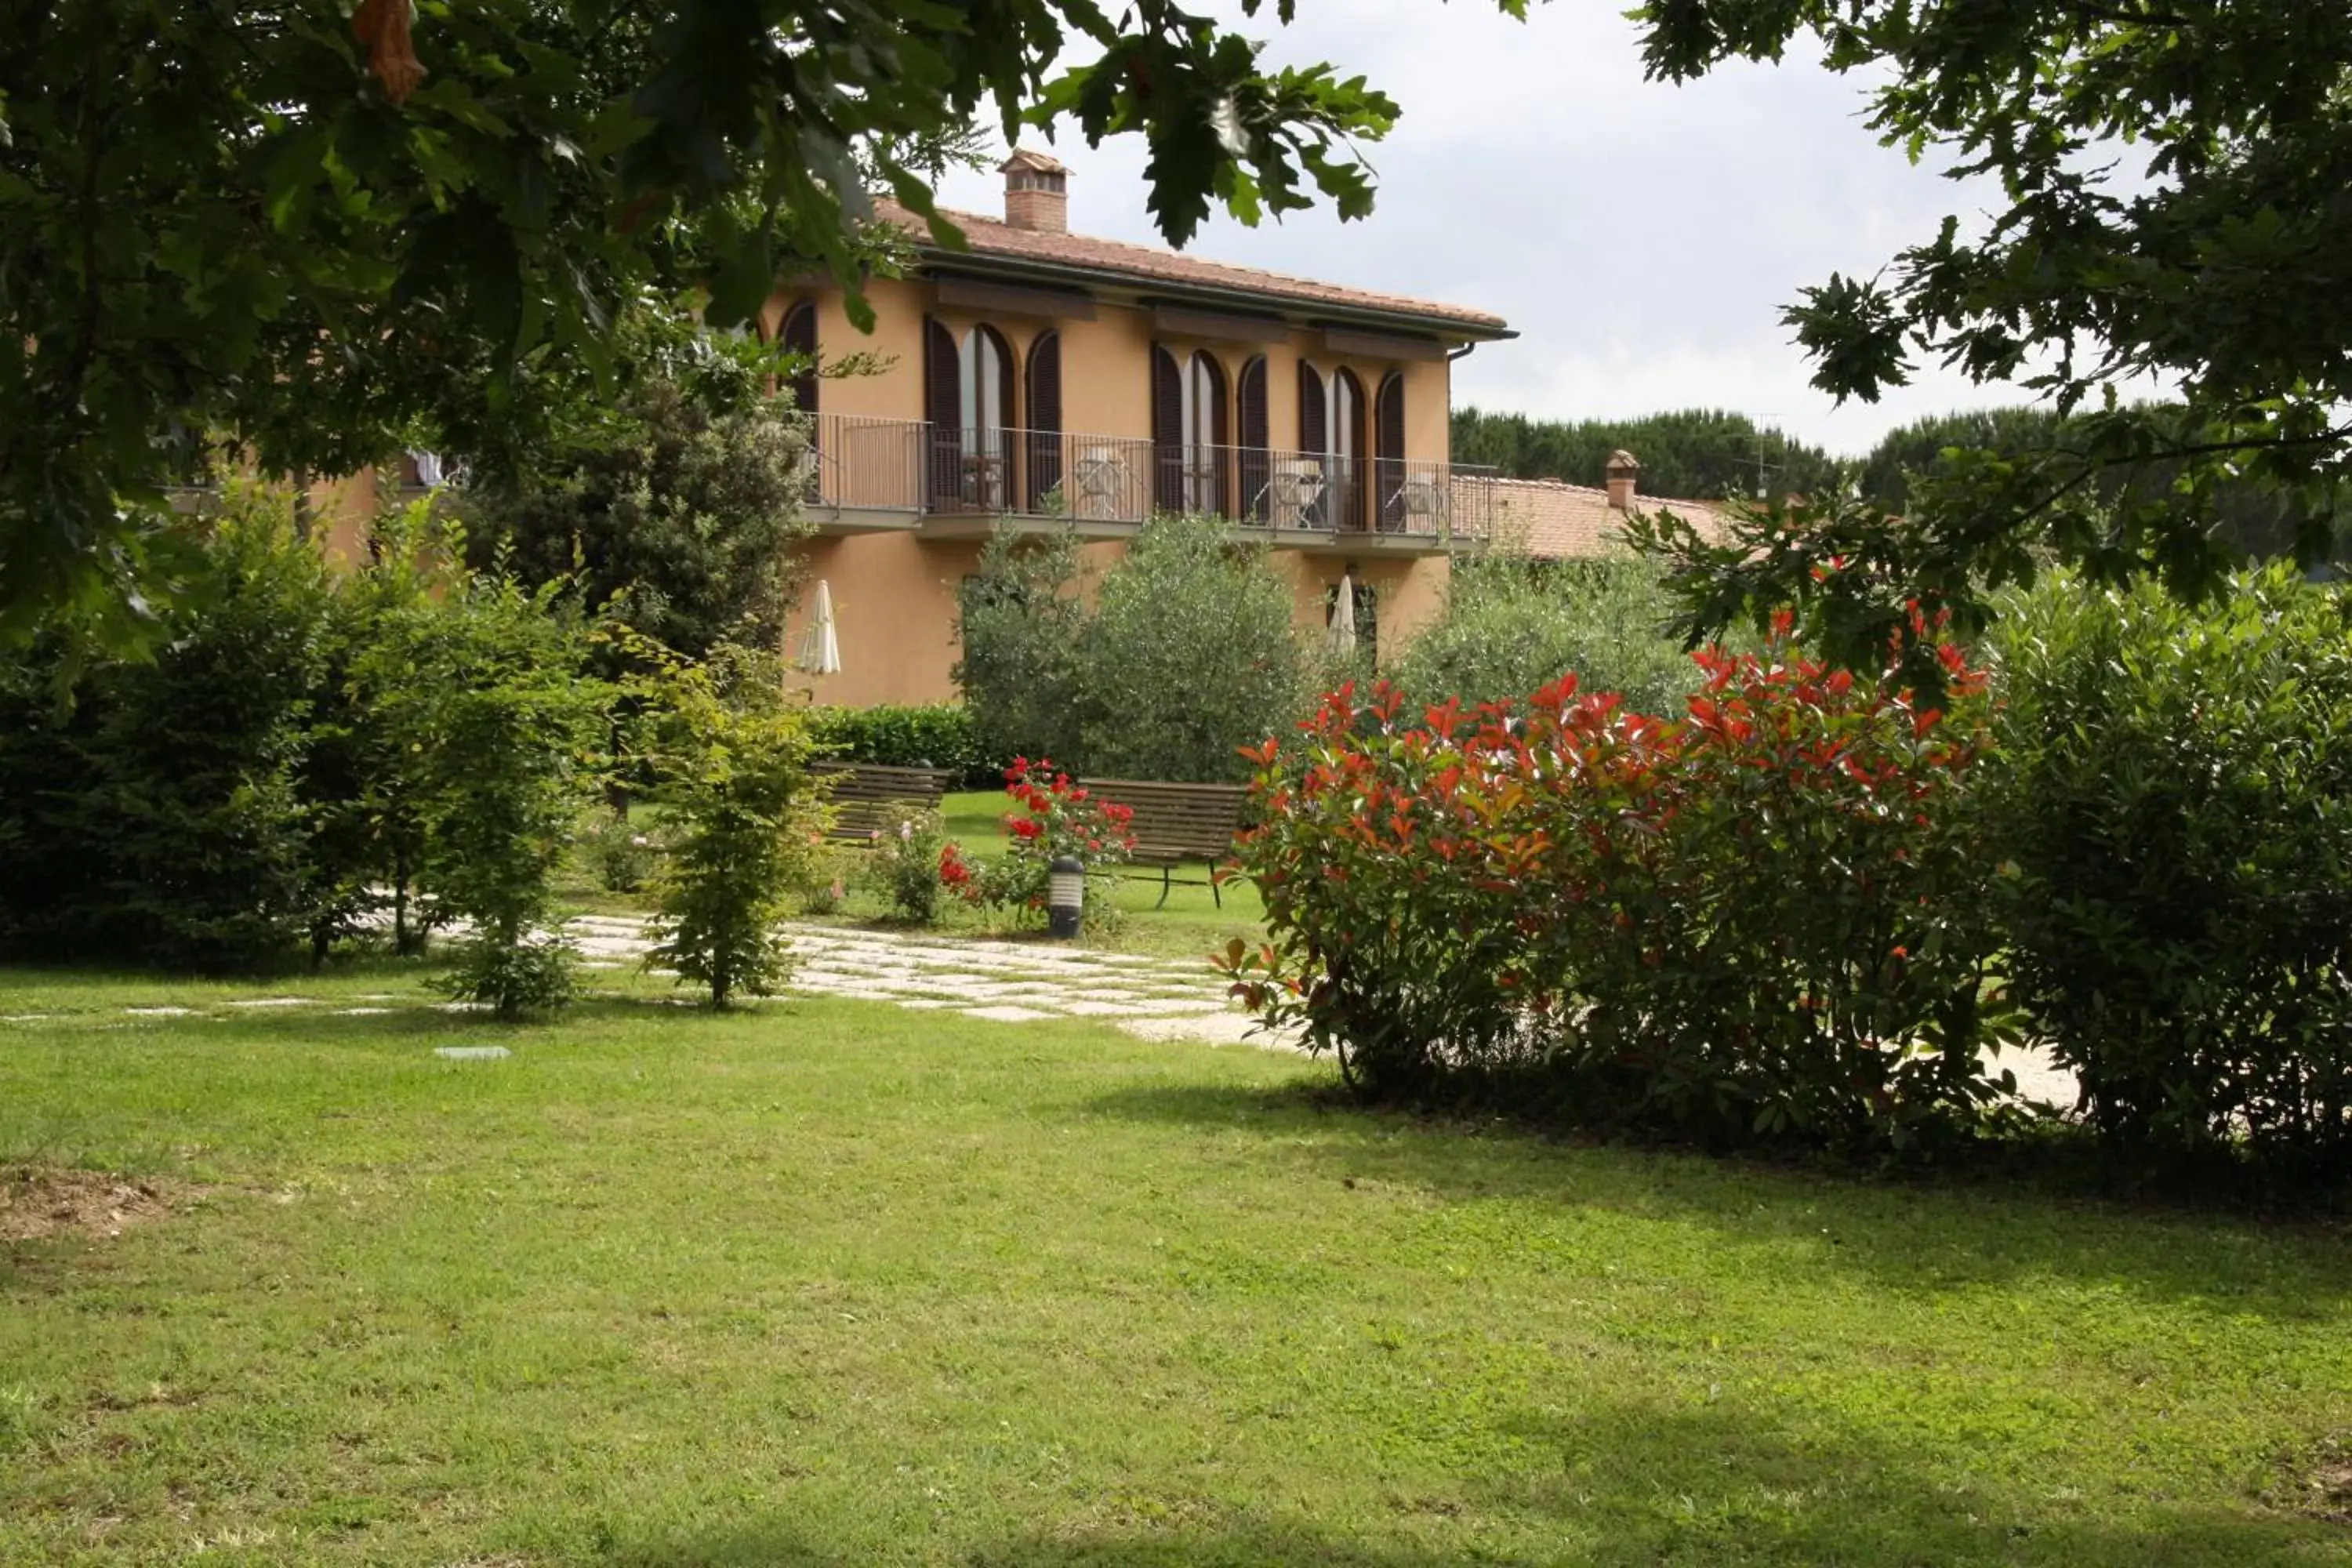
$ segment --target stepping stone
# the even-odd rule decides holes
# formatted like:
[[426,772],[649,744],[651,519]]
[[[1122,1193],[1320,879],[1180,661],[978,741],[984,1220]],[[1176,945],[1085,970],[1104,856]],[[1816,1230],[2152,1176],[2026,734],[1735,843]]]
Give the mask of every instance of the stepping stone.
[[433,1054],[440,1058],[456,1060],[490,1060],[506,1058],[511,1054],[507,1047],[499,1046],[446,1046],[434,1048]]
[[337,1016],[383,1016],[392,1013],[393,1009],[378,1006],[356,1006],[334,1010]]
[[1294,1032],[1265,1032],[1252,1015],[1228,1013],[1176,1018],[1164,1017],[1123,1021],[1117,1025],[1121,1031],[1143,1039],[1163,1042],[1188,1041],[1213,1044],[1246,1045],[1266,1049],[1297,1052],[1304,1049],[1299,1038]]
[[986,1007],[964,1009],[963,1016],[1012,1023],[1035,1021],[1052,1018],[1055,1015],[1031,1008],[1014,1005],[998,1005]]
[[939,998],[908,997],[900,996],[886,998],[900,1008],[909,1010],[940,1010],[961,1005]]
[[1177,1000],[1161,998],[1139,1000],[1124,1005],[1138,1016],[1184,1014],[1223,1013],[1227,1009],[1222,999]]
[[[127,1015],[136,1016],[161,1016],[164,1017],[191,1016],[195,1010],[179,1006],[159,1005],[161,1006],[126,1007],[121,1010]],[[37,1015],[25,1016],[29,1018],[41,1016]],[[24,1021],[17,1019],[12,1019],[8,1021]]]
[[302,997],[281,996],[266,998],[231,1001],[228,1005],[240,1008],[267,1008],[306,1005],[312,1005],[313,999]]
[[0,1023],[18,1024],[48,1020],[53,1016],[35,1013],[4,1016],[0,1016]]
[[1119,1018],[1150,1017],[1158,1016],[1154,1011],[1139,1007],[1129,1001],[1075,1000],[1057,1004],[1058,1010],[1068,1015],[1081,1016]]

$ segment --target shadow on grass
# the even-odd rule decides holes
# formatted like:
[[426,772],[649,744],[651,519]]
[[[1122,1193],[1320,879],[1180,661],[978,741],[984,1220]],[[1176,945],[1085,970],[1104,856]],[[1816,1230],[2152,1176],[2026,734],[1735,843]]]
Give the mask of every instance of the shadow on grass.
[[2156,1299],[2204,1302],[2219,1313],[2253,1312],[2281,1321],[2331,1320],[2352,1296],[2352,1258],[2340,1226],[2266,1222],[2233,1213],[2113,1201],[2046,1169],[1983,1165],[1887,1177],[1731,1156],[1554,1136],[1499,1119],[1444,1118],[1359,1106],[1327,1080],[1273,1088],[1193,1082],[1139,1085],[1092,1099],[1087,1113],[1207,1132],[1262,1136],[1266,1158],[1296,1163],[1307,1182],[1391,1184],[1455,1204],[1511,1200],[1701,1223],[1717,1231],[1726,1250],[1782,1247],[1820,1237],[1839,1267],[1865,1273],[1881,1288],[1934,1295],[1956,1287],[2037,1276],[2116,1282]]
[[[2259,1505],[2182,1507],[2131,1496],[2091,1501],[2051,1489],[2047,1476],[1929,1468],[1907,1461],[1902,1449],[1845,1433],[1798,1434],[1757,1409],[1724,1404],[1694,1410],[1612,1402],[1570,1418],[1528,1416],[1511,1423],[1528,1458],[1507,1476],[1423,1476],[1380,1495],[1374,1517],[1349,1526],[1236,1506],[1200,1494],[1156,1496],[1150,1477],[1137,1477],[1116,1496],[1071,1500],[1022,1533],[985,1542],[906,1541],[902,1561],[950,1561],[1003,1568],[1248,1568],[1277,1563],[1344,1568],[1431,1568],[1466,1562],[1500,1564],[1572,1563],[1613,1568],[1669,1564],[2060,1564],[2105,1568],[2298,1562],[2341,1543],[2341,1527]],[[829,1545],[803,1522],[782,1518],[619,1534],[602,1560],[607,1568],[748,1568],[753,1564],[847,1566],[876,1562],[876,1552]]]

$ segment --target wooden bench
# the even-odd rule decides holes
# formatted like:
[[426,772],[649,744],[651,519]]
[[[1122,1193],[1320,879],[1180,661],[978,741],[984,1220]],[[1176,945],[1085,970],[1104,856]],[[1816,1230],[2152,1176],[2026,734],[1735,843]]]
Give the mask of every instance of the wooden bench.
[[[1158,907],[1164,906],[1174,881],[1173,868],[1194,860],[1216,863],[1229,854],[1248,793],[1245,786],[1112,779],[1083,780],[1094,800],[1128,806],[1134,814],[1129,827],[1135,839],[1132,863],[1161,869],[1164,885]],[[1219,909],[1222,905],[1221,892],[1213,873],[1206,882]],[[1203,885],[1185,879],[1187,885]]]
[[925,767],[899,767],[820,759],[811,764],[820,789],[835,809],[828,837],[870,844],[886,833],[894,832],[908,808],[926,811],[938,808],[946,791],[958,776],[953,770]]

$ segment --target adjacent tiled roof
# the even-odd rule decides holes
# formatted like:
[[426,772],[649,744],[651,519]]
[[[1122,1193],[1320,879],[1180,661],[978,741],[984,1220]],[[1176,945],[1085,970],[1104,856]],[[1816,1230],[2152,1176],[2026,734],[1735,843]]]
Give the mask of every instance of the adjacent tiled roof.
[[[1180,252],[1078,235],[1018,228],[982,215],[942,209],[940,214],[963,232],[971,251],[978,256],[1031,260],[1076,268],[1136,280],[1250,292],[1275,300],[1408,317],[1466,328],[1478,337],[1507,331],[1506,321],[1497,316],[1460,307],[1300,279],[1258,268],[1219,263]],[[952,258],[958,253],[931,245],[927,224],[905,208],[887,200],[876,202],[877,217],[910,230],[918,245],[932,256]]]
[[[1554,480],[1506,479],[1494,480],[1493,535],[1498,542],[1540,559],[1599,558],[1622,552],[1626,547],[1616,538],[1625,517],[1609,505],[1607,490]],[[1635,508],[1643,512],[1671,511],[1693,524],[1707,539],[1720,539],[1724,521],[1714,504],[1636,495]]]

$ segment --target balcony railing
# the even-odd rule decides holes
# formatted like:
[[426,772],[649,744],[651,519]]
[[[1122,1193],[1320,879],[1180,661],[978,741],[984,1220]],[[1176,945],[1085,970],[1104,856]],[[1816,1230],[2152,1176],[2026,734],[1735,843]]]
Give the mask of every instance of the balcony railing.
[[1356,458],[1235,446],[1161,446],[1144,438],[1013,428],[957,429],[925,423],[822,414],[816,416],[809,496],[815,504],[847,510],[1055,517],[1092,522],[1141,522],[1158,511],[1194,511],[1224,517],[1243,525],[1293,531],[1470,541],[1487,537],[1496,514],[1495,468],[1420,459]]

